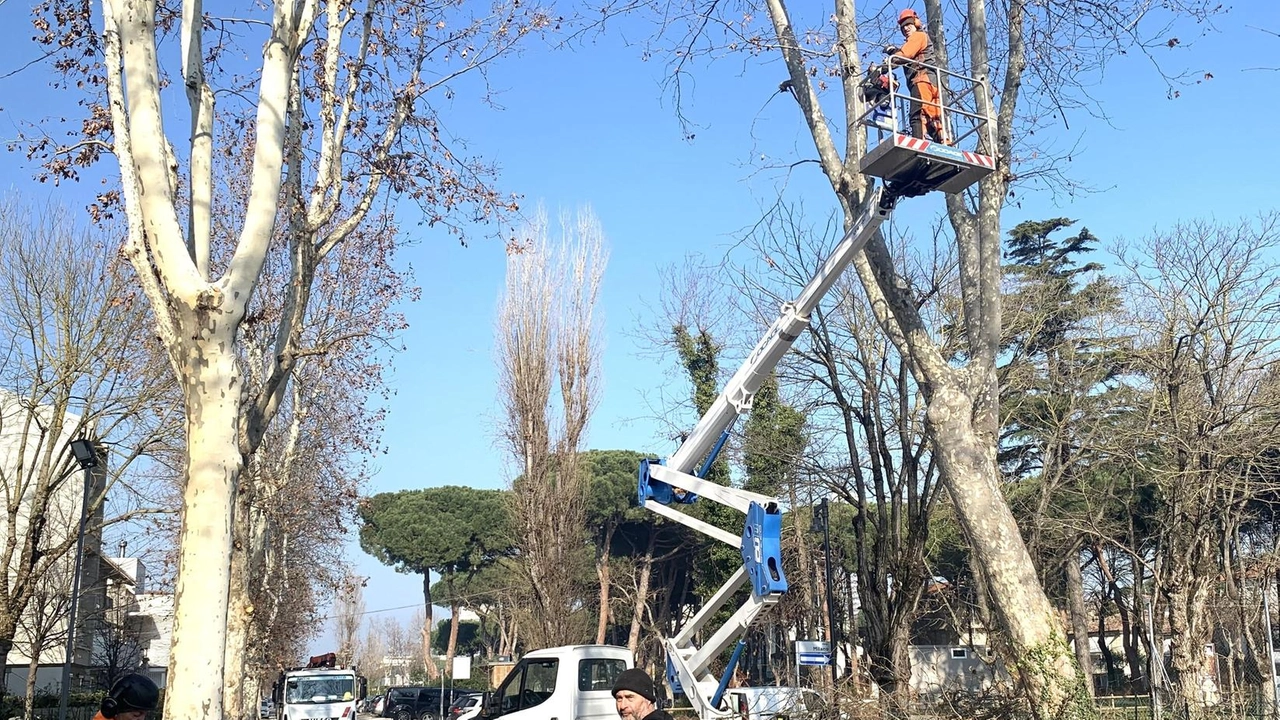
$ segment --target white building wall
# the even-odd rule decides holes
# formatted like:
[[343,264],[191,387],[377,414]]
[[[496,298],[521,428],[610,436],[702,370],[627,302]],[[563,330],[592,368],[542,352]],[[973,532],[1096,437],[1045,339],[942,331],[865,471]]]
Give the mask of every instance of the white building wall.
[[137,597],[138,608],[137,617],[141,635],[147,642],[146,656],[149,676],[164,688],[170,654],[174,607],[174,595],[167,593],[140,593]]
[[[6,515],[0,511],[0,538],[12,532],[20,539],[27,532],[33,500],[41,476],[57,484],[50,497],[42,548],[51,548],[74,538],[79,530],[86,480],[94,483],[91,492],[100,492],[105,476],[101,469],[86,474],[77,464],[68,446],[71,440],[89,434],[78,416],[69,413],[58,419],[49,407],[41,407],[30,413],[19,396],[0,389],[0,491],[6,504],[18,507],[14,527],[9,529]],[[61,622],[44,623],[49,636],[61,639],[39,649],[39,664],[58,667],[55,672],[40,669],[36,686],[60,688],[67,617],[65,599],[72,587],[74,544],[66,561],[53,564],[50,572],[37,579],[46,593],[63,595],[62,601],[33,602],[14,639],[16,643],[6,659],[6,686],[10,692],[24,692],[29,656],[36,653],[30,630],[38,613],[49,613],[52,606],[62,605]],[[99,560],[100,534],[92,531],[84,536],[78,618],[92,618],[102,606]],[[85,685],[92,652],[92,624],[78,625],[72,663],[72,688]],[[101,514],[88,520],[91,526],[100,526]],[[58,428],[52,435],[42,435],[39,428]],[[16,567],[5,568],[11,580],[16,576]]]
[[914,693],[926,697],[935,696],[950,690],[980,691],[1009,680],[1009,676],[997,662],[988,659],[990,655],[986,648],[981,646],[947,645],[912,645],[909,649],[911,668],[910,688]]

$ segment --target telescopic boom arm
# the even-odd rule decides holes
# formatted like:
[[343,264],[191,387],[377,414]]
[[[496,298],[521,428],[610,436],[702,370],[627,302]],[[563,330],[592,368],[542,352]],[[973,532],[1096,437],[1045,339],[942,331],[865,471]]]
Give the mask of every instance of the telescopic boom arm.
[[[842,238],[818,272],[794,301],[783,304],[780,314],[684,442],[667,461],[643,460],[639,471],[638,496],[640,504],[658,514],[740,549],[744,564],[673,638],[667,639],[668,681],[673,688],[686,694],[701,719],[710,720],[730,714],[720,702],[739,652],[718,681],[709,671],[711,663],[742,636],[762,609],[777,603],[788,588],[780,557],[781,510],[778,499],[702,480],[738,416],[750,410],[755,393],[809,323],[809,315],[891,213],[895,199],[877,187],[864,212]],[[693,502],[700,496],[743,512],[746,520],[740,537],[671,507]],[[693,640],[713,616],[749,581],[752,594],[726,623],[713,632],[700,649]]]

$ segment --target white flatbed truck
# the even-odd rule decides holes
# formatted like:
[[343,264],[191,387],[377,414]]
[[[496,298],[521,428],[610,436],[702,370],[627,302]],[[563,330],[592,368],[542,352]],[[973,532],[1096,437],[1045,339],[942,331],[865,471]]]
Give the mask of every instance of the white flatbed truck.
[[273,697],[278,720],[356,720],[356,703],[367,695],[367,682],[353,667],[327,666],[321,665],[287,669],[283,672],[273,688]]

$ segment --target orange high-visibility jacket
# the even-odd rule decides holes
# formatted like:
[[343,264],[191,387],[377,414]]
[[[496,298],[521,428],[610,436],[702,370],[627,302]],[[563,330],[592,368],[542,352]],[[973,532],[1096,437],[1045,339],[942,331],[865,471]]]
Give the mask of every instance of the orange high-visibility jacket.
[[[928,34],[922,30],[916,29],[909,34],[905,42],[897,54],[908,59],[932,65],[936,64],[929,39]],[[915,75],[926,71],[920,69],[911,71],[913,81]]]

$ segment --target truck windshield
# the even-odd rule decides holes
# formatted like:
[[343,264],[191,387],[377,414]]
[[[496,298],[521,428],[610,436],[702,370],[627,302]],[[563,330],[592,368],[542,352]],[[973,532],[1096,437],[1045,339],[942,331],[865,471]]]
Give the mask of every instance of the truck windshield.
[[354,676],[300,676],[287,679],[286,703],[297,704],[311,704],[350,701],[354,699]]

